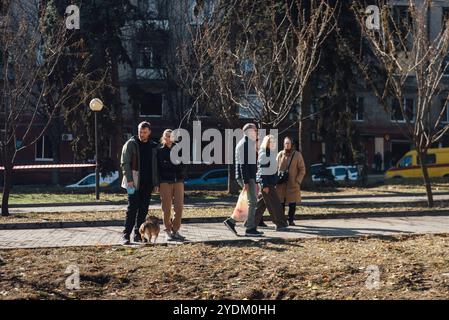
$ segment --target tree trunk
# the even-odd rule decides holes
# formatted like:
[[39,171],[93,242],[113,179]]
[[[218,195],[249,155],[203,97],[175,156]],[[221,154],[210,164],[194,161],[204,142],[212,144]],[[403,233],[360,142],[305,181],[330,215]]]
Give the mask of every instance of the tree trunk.
[[12,177],[13,165],[11,164],[4,164],[5,167],[4,172],[4,182],[2,200],[2,210],[1,215],[4,216],[9,216],[9,198],[11,190],[12,182]]
[[300,102],[300,106],[298,110],[298,151],[302,153],[303,153],[302,138],[302,129],[303,125],[302,120],[302,107]]
[[[59,144],[54,142],[60,142],[53,139],[52,140],[52,144],[53,148],[52,153],[53,161],[55,164],[59,164],[60,159],[59,158]],[[52,182],[53,186],[59,186],[60,182],[60,169],[52,169]]]
[[231,194],[238,194],[239,190],[238,185],[235,179],[235,169],[234,165],[228,165],[228,193]]
[[423,179],[426,190],[428,205],[429,208],[432,208],[434,205],[433,197],[430,179],[429,177],[428,168],[426,161],[427,151],[423,152],[420,152],[418,155],[420,159],[421,167],[423,175]]

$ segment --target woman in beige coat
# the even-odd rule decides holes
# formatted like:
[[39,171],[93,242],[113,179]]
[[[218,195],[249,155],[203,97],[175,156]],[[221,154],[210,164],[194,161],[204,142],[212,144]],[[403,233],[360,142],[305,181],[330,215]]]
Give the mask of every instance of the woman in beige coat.
[[284,139],[284,149],[278,153],[277,159],[279,172],[286,171],[288,170],[288,178],[287,182],[277,185],[276,189],[285,211],[285,206],[289,205],[288,217],[289,225],[294,226],[294,220],[296,208],[296,204],[300,202],[301,200],[300,186],[306,173],[304,161],[301,152],[294,150],[292,140],[289,136]]

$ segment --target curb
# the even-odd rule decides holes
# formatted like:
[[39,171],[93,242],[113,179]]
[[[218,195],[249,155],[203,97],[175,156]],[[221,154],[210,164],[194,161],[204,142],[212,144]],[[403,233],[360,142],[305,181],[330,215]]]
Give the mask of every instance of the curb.
[[[449,211],[421,211],[417,212],[401,211],[396,212],[369,212],[329,214],[296,215],[296,220],[319,220],[340,219],[375,218],[391,218],[433,216],[445,216],[449,217]],[[15,230],[38,229],[76,228],[95,227],[115,227],[124,225],[124,219],[122,220],[71,221],[61,222],[48,222],[22,223],[0,224],[0,230]],[[197,218],[186,218],[182,220],[182,224],[205,223],[221,223],[228,217],[199,217]],[[264,221],[272,221],[271,217],[264,216]]]

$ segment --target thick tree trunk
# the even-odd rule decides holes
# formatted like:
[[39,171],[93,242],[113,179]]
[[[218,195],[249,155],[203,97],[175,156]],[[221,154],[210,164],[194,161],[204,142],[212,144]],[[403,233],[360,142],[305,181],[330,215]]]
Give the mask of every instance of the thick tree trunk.
[[2,200],[2,210],[1,215],[4,216],[9,216],[9,200],[12,184],[12,177],[13,165],[11,164],[5,164],[4,175],[4,182]]
[[427,199],[428,203],[428,207],[431,208],[434,206],[433,196],[430,179],[429,176],[428,169],[426,161],[427,152],[426,151],[424,152],[420,152],[418,155],[420,159],[422,174],[423,172],[423,179],[426,190]]

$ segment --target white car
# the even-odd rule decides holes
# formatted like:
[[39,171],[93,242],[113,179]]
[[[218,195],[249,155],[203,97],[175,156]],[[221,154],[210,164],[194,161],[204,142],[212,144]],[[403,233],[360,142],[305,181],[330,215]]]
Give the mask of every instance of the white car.
[[[92,173],[83,178],[79,181],[77,183],[66,186],[65,188],[95,188],[95,173]],[[100,174],[100,187],[105,187],[109,186],[119,178],[119,174],[117,170],[104,177]]]
[[[347,179],[351,181],[358,181],[358,174],[356,166],[334,165],[332,166],[327,166],[326,168],[328,175],[332,175],[334,177],[334,181],[344,181]],[[318,168],[322,169],[322,165],[311,165],[316,170],[312,170],[312,182],[320,182],[323,178],[319,173]]]

